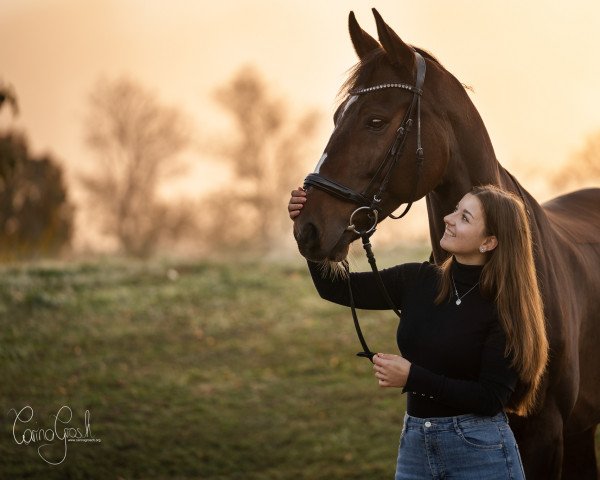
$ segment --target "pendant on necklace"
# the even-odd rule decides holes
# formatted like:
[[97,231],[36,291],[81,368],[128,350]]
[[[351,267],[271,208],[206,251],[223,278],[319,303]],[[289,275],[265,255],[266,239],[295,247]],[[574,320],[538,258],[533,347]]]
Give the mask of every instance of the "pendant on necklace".
[[453,276],[452,278],[452,283],[454,288],[454,292],[456,296],[456,300],[455,303],[458,307],[462,302],[463,301],[461,299],[465,297],[478,286],[480,282],[478,282],[469,289],[466,293],[461,296],[459,296]]

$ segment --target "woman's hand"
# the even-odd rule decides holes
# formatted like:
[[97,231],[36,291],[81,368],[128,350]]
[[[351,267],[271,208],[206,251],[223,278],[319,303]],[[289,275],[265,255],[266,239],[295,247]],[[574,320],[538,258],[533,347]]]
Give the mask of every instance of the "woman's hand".
[[291,192],[291,198],[288,205],[288,210],[290,218],[293,220],[299,215],[304,203],[306,202],[306,193],[302,187],[299,187]]
[[373,367],[375,371],[375,375],[379,382],[379,386],[384,387],[404,387],[406,384],[410,369],[411,363],[401,356],[389,354],[377,353],[373,358]]

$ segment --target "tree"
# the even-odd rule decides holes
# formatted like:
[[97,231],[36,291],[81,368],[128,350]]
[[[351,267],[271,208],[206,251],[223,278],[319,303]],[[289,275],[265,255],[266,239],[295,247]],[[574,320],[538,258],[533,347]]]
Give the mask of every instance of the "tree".
[[582,149],[575,153],[571,158],[568,164],[564,165],[554,177],[553,183],[557,188],[561,188],[574,185],[582,185],[586,183],[600,183],[600,130],[588,137]]
[[178,157],[190,141],[187,123],[182,114],[175,108],[162,105],[152,94],[136,83],[125,78],[113,81],[100,81],[89,98],[89,113],[86,123],[86,142],[96,154],[99,164],[93,173],[81,177],[94,209],[99,213],[104,232],[116,237],[121,247],[126,253],[141,256],[149,255],[160,241],[177,235],[191,220],[188,210],[171,207],[158,198],[158,188],[162,182],[180,173],[182,169]]
[[313,111],[306,112],[298,120],[292,120],[286,104],[271,93],[271,89],[253,68],[245,67],[235,74],[229,83],[215,92],[215,99],[233,120],[236,131],[227,142],[220,142],[218,152],[232,167],[235,186],[223,189],[209,201],[213,215],[207,219],[203,229],[211,245],[224,249],[241,248],[263,251],[272,247],[283,231],[283,226],[289,227],[285,213],[284,202],[290,191],[306,169],[305,160],[309,142],[316,130],[318,114]]
[[21,259],[36,255],[55,255],[70,244],[73,228],[73,208],[68,199],[62,170],[58,163],[48,155],[37,158],[31,156],[24,135],[13,132],[0,135],[0,258],[7,260]]

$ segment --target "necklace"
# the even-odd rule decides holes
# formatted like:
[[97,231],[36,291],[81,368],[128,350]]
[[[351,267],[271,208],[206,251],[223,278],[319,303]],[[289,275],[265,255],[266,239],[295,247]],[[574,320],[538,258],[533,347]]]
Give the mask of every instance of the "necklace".
[[462,303],[462,299],[471,292],[474,288],[478,286],[480,282],[479,281],[469,289],[466,293],[461,296],[459,296],[459,294],[455,284],[453,276],[451,274],[451,277],[454,289],[455,294],[457,299],[456,299],[455,303],[457,306],[461,304]]

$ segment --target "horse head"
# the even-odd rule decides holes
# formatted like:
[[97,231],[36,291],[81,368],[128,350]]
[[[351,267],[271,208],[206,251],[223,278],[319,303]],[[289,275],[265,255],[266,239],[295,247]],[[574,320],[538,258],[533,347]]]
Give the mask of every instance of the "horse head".
[[[444,69],[425,52],[417,53],[415,49],[404,42],[383,20],[377,11],[373,9],[377,26],[379,41],[373,38],[360,27],[352,11],[349,16],[350,36],[359,61],[344,86],[345,97],[334,114],[334,129],[313,174],[307,177],[307,201],[300,216],[294,222],[294,234],[301,254],[312,261],[341,261],[346,257],[350,244],[360,236],[355,229],[349,228],[350,218],[357,207],[371,204],[362,214],[352,217],[352,223],[365,225],[382,220],[397,209],[398,205],[418,200],[432,190],[441,180],[449,157],[449,140],[451,136],[446,127],[439,98],[444,98]],[[428,72],[422,87],[417,85],[418,77],[425,75],[425,64]],[[420,153],[421,141],[427,161],[423,162]],[[435,102],[431,92],[436,92]]]

